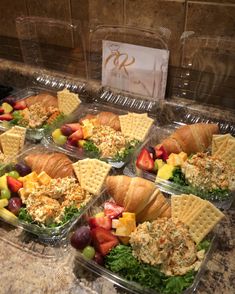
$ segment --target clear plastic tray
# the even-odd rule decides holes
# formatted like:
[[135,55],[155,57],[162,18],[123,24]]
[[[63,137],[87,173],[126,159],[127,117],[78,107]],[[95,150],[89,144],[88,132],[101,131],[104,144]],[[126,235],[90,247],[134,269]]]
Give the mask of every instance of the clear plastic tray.
[[[119,115],[126,114],[128,111],[125,110],[120,108],[96,103],[90,104],[86,104],[84,103],[77,109],[72,116],[62,123],[59,124],[55,127],[57,128],[61,127],[64,123],[78,122],[81,118],[86,116],[86,114],[97,114],[101,112],[101,111],[105,111],[112,112]],[[76,147],[66,145],[60,146],[55,144],[53,141],[51,134],[47,134],[43,140],[42,143],[46,145],[51,144],[53,144],[57,149],[67,153],[77,158],[82,159],[88,157],[93,157],[90,155],[85,153],[80,149]],[[126,160],[120,161],[115,161],[111,158],[102,158],[102,160],[106,160],[109,163],[114,167],[117,168],[121,168],[126,164],[128,163],[131,158],[131,154],[124,159]],[[136,146],[135,150],[139,150],[141,147],[145,142],[146,141],[142,142]],[[155,127],[153,124],[152,129]],[[152,131],[150,130],[149,134]],[[147,134],[146,139],[148,136]]]
[[[46,88],[36,87],[29,87],[31,88],[27,88],[17,91],[13,92],[9,97],[11,97],[15,98],[15,101],[23,100],[28,97],[37,95],[41,93],[48,93],[54,96],[56,96],[56,90],[50,90]],[[44,129],[43,127],[39,127],[34,129],[32,128],[27,128],[26,137],[28,139],[32,141],[37,142],[41,140],[44,136]],[[5,121],[0,121],[0,131],[4,131],[14,125],[11,125]],[[81,98],[80,96],[81,100],[83,100],[82,96]]]
[[55,260],[59,258],[64,258],[67,253],[68,245],[66,236],[59,240],[43,240],[39,237],[26,231],[19,227],[15,227],[1,220],[0,221],[0,240],[8,245],[12,246],[25,252],[32,255],[45,259]]
[[[73,251],[75,256],[75,268],[76,264],[94,273],[98,276],[101,276],[116,285],[122,290],[124,290],[130,293],[144,293],[148,294],[159,293],[155,291],[150,289],[145,288],[139,284],[135,282],[129,281],[113,272],[98,264],[92,260],[88,260],[84,258],[80,251],[74,249]],[[193,284],[182,293],[187,294],[191,293],[195,291],[202,275],[206,267],[206,265],[210,257],[215,245],[215,233],[212,233],[208,235],[207,239],[211,241],[210,247],[207,252],[200,268],[195,277]],[[101,211],[105,201],[110,200],[110,196],[104,193],[94,204],[87,209],[86,213],[81,217],[76,225],[78,227],[83,225],[87,225],[87,221],[88,217],[93,215]],[[71,230],[70,234],[73,232]],[[75,228],[72,229],[75,230]]]
[[[151,146],[155,146],[175,131],[180,126],[185,124],[180,122],[176,122],[171,124],[160,127],[156,127],[154,133],[148,141],[145,146],[146,147]],[[140,176],[145,178],[155,183],[156,177],[156,173],[141,170],[136,167],[136,160],[139,153],[135,152],[131,162],[125,167],[124,172],[125,175],[134,176]],[[161,191],[171,194],[187,194],[187,191],[181,186],[170,181],[166,180],[159,179],[156,184]],[[231,191],[227,199],[222,201],[216,200],[210,200],[214,205],[220,209],[226,210],[230,208],[235,197],[235,191]]]
[[[18,219],[13,225],[23,229],[39,237],[39,239],[49,243],[54,242],[60,241],[68,232],[70,228],[74,225],[82,214],[99,196],[94,196],[83,208],[82,206],[80,210],[79,215],[74,216],[71,220],[64,224],[60,226],[56,227],[50,227],[40,226],[36,224],[31,224]],[[14,163],[7,164],[0,172],[0,176],[1,176],[10,171],[15,169],[14,168],[15,163],[24,161],[24,159],[27,155],[37,153],[44,153],[42,154],[58,152],[59,151],[51,146],[42,146],[36,145],[36,146],[26,149],[19,155],[15,158]],[[69,157],[74,163],[78,160],[74,158]]]

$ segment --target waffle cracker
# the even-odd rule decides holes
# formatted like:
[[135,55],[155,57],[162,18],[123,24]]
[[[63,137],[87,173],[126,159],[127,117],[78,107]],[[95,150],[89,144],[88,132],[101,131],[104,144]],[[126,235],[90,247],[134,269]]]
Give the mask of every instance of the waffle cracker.
[[9,157],[17,155],[20,149],[21,143],[21,138],[19,134],[7,133],[6,132],[2,138],[1,136],[1,144],[3,152],[6,157]]
[[73,164],[72,165],[75,173],[78,179],[80,184],[82,185],[83,176],[84,178],[88,177],[91,172],[92,172],[91,169],[90,160],[88,157],[87,159],[81,160]]
[[184,212],[184,209],[188,201],[188,195],[183,195],[183,194],[181,195],[172,195],[171,200],[171,204],[172,218],[173,222],[177,223],[179,221],[182,219],[182,216]]
[[133,131],[132,129],[132,125],[133,117],[129,115],[123,115],[119,116],[119,119],[121,128],[121,132],[126,136],[132,138]]
[[111,169],[111,165],[97,159],[83,159],[85,160],[81,160],[78,162],[73,164],[73,168],[82,188],[95,195],[98,195],[100,192],[106,177]]
[[192,238],[197,244],[201,242],[203,239],[213,228],[224,216],[224,214],[212,204],[208,201],[205,200],[202,207],[199,209],[189,221],[187,221],[187,226],[188,224],[190,235],[191,233]]
[[102,187],[106,177],[108,174],[111,168],[111,165],[97,159],[91,159],[92,165],[93,166],[92,173],[86,178],[82,181],[83,185],[82,187],[92,194],[97,195],[101,192]]
[[143,141],[145,138],[154,121],[154,120],[148,117],[147,113],[140,113],[142,114],[134,113],[129,113],[126,115],[119,116],[119,117],[121,128],[122,133],[126,136],[130,138],[140,140],[138,141]]
[[226,150],[222,153],[220,155],[221,158],[227,162],[232,166],[235,167],[235,138],[231,139],[228,140],[228,141]]
[[26,128],[18,126],[15,126],[8,131],[7,132],[14,134],[18,134],[20,137],[20,151],[23,147],[25,142],[26,130]]
[[81,101],[78,95],[71,92],[67,89],[64,89],[64,90],[57,92],[58,102],[58,107],[60,111],[66,115],[68,115],[70,114],[80,105]]
[[215,155],[219,149],[223,144],[226,144],[227,140],[232,137],[230,134],[225,134],[223,135],[213,135],[212,140],[212,155]]

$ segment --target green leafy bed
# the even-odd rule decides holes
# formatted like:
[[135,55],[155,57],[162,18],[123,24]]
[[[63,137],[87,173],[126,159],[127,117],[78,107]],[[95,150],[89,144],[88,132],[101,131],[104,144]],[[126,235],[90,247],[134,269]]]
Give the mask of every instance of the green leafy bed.
[[[146,288],[152,289],[164,294],[176,294],[180,293],[187,288],[191,286],[193,282],[196,275],[196,271],[191,271],[184,275],[180,276],[167,276],[161,272],[160,273],[159,267],[155,267],[144,263],[140,263],[132,254],[132,250],[130,246],[123,245],[119,245],[112,249],[105,259],[105,267],[115,273],[125,278],[129,281],[137,282],[137,283]],[[210,245],[210,241],[206,240],[198,244],[197,251],[204,249],[207,251]]]
[[[122,151],[117,152],[113,158],[111,159],[114,161],[119,162],[127,160],[128,157],[134,152],[137,145],[138,145],[139,141],[134,139],[134,140],[129,141],[126,145],[124,150]],[[86,154],[92,157],[99,158],[101,157],[101,154],[98,148],[92,141],[88,140],[84,143],[83,148]]]
[[21,221],[31,224],[33,224],[37,225],[41,227],[45,227],[52,228],[59,227],[67,223],[72,219],[75,217],[77,217],[81,214],[83,205],[82,207],[81,205],[80,208],[75,207],[77,206],[71,205],[73,206],[65,207],[65,208],[63,216],[60,222],[57,223],[53,221],[47,224],[42,224],[37,222],[32,219],[31,215],[30,215],[25,207],[24,208],[22,207],[19,212],[18,217]]
[[215,189],[211,191],[206,191],[201,189],[197,187],[195,187],[189,184],[186,179],[180,168],[176,168],[173,172],[172,176],[169,180],[178,185],[181,186],[181,190],[183,190],[182,192],[186,194],[194,194],[201,197],[201,198],[210,200],[219,201],[223,201],[229,198],[231,193],[228,189]]

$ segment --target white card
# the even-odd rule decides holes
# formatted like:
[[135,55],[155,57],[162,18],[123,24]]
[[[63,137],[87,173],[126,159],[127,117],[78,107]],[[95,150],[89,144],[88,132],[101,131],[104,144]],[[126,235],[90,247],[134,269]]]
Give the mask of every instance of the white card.
[[169,56],[169,50],[151,48],[123,43],[103,40],[102,72],[102,86],[106,86],[148,97],[154,99],[163,99],[165,96],[165,92],[167,79],[167,75]]

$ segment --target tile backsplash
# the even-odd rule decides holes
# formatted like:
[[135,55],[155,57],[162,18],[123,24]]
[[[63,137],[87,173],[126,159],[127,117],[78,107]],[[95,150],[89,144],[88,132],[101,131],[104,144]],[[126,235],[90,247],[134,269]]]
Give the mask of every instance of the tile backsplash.
[[[178,96],[212,104],[216,104],[235,109],[235,0],[199,0],[195,1],[179,0],[46,0],[0,0],[0,58],[8,59],[28,63],[27,54],[22,54],[22,48],[26,47],[25,42],[19,42],[15,20],[19,16],[33,16],[54,19],[59,22],[78,25],[78,29],[71,28],[63,29],[63,24],[58,30],[58,26],[48,28],[42,25],[34,28],[37,32],[37,41],[41,44],[40,50],[43,63],[39,65],[48,68],[59,69],[74,75],[85,74],[81,69],[84,65],[81,60],[83,47],[89,52],[89,32],[98,25],[124,25],[156,30],[160,27],[164,29],[171,35],[168,43],[170,52],[170,63],[167,90],[167,97]],[[138,44],[138,39],[132,41]]]

